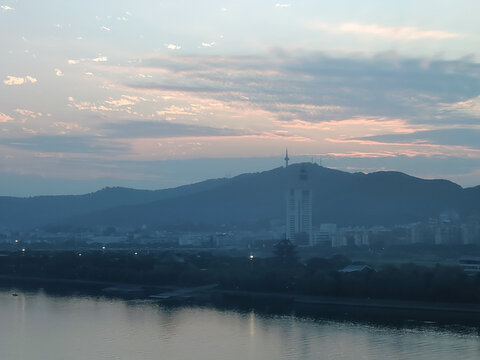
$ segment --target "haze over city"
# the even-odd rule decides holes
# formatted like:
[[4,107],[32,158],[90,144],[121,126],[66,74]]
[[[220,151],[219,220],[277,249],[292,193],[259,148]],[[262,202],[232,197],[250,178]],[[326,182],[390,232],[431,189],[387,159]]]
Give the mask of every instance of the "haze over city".
[[281,166],[285,147],[289,148],[292,162],[312,159],[328,167],[351,171],[397,170],[425,178],[445,178],[464,186],[478,185],[480,176],[479,122],[480,87],[478,1],[464,1],[458,7],[447,1],[404,1],[400,3],[380,1],[286,1],[174,1],[95,1],[69,2],[54,0],[45,2],[1,0],[0,7],[0,195],[78,194],[118,185],[137,188],[158,189]]

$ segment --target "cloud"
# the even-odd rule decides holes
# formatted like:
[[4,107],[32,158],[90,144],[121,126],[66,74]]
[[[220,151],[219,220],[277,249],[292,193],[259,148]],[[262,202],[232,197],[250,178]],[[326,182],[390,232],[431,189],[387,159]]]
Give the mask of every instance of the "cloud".
[[6,122],[13,121],[13,118],[6,114],[0,112],[0,123],[4,123]]
[[55,72],[56,76],[60,77],[64,76],[63,72],[59,69],[57,68],[56,67]]
[[101,127],[107,136],[115,138],[160,138],[183,137],[224,136],[242,136],[248,134],[244,131],[224,128],[216,128],[212,127],[186,124],[176,123],[165,121],[125,121],[121,122],[118,122],[106,124]]
[[123,112],[134,115],[138,116],[142,116],[142,115],[131,109],[131,105],[135,105],[137,103],[147,101],[147,99],[143,97],[132,95],[121,95],[120,99],[116,99],[110,96],[107,100],[101,102],[79,101],[76,102],[73,97],[68,97],[69,102],[68,106],[73,107],[81,111],[100,112]]
[[108,57],[104,56],[99,56],[95,58],[88,58],[74,59],[70,59],[66,62],[70,65],[74,65],[78,64],[82,62],[90,61],[97,62],[106,62],[108,61]]
[[104,102],[108,105],[116,108],[121,107],[133,105],[140,102],[147,101],[147,99],[142,97],[131,95],[121,95],[121,99],[116,99],[110,98]]
[[216,44],[216,42],[212,42],[206,43],[208,42],[202,42],[202,46],[205,47],[214,47]]
[[350,55],[343,57],[333,57],[320,52],[302,53],[296,55],[274,52],[264,56],[209,56],[167,55],[157,58],[143,60],[138,66],[145,72],[163,74],[158,80],[139,78],[125,78],[124,84],[139,91],[156,92],[167,95],[176,92],[198,98],[211,99],[235,107],[241,113],[246,108],[245,99],[248,99],[248,108],[265,111],[265,115],[279,121],[290,122],[299,120],[314,123],[329,121],[340,121],[357,117],[397,118],[412,124],[478,124],[478,114],[464,111],[465,107],[476,110],[476,101],[467,102],[480,94],[480,64],[465,59],[447,60],[404,58],[394,53],[382,53],[371,56]]
[[65,122],[59,121],[52,124],[56,127],[60,127],[63,128],[67,130],[75,130],[82,129],[82,127],[78,124],[77,123]]
[[104,102],[111,106],[118,107],[132,105],[133,105],[136,103],[128,99],[116,99],[118,100],[110,99],[112,100],[107,100]]
[[15,9],[7,5],[1,5],[0,8],[5,11],[11,11],[15,10]]
[[357,139],[360,140],[367,140],[381,143],[398,144],[427,144],[453,146],[462,146],[480,150],[480,129],[470,128],[452,128],[450,129],[440,129],[421,131],[405,134],[388,134],[364,137]]
[[280,8],[286,8],[291,7],[291,4],[285,4],[277,3],[276,2],[275,7]]
[[330,32],[345,33],[349,33],[357,35],[365,35],[383,37],[398,40],[419,40],[428,39],[437,40],[452,39],[466,36],[463,34],[437,30],[425,30],[414,27],[388,27],[375,24],[365,24],[352,22],[350,23],[346,23],[334,25],[330,24],[320,23],[314,25],[314,28]]
[[38,135],[21,138],[0,139],[0,145],[6,146],[19,149],[44,153],[73,153],[96,154],[123,151],[129,150],[126,145],[117,143],[100,137],[88,136],[69,136],[71,135],[44,136]]
[[181,46],[173,44],[164,44],[165,47],[171,50],[177,50],[181,49]]
[[165,108],[161,111],[157,111],[155,112],[159,115],[164,115],[168,114],[173,115],[194,115],[196,114],[188,109],[190,108],[175,106],[176,105],[172,105],[170,106]]
[[96,58],[91,59],[93,60],[91,61],[98,62],[104,62],[108,61],[108,58],[105,56],[100,56]]
[[105,26],[101,26],[100,29],[104,31],[108,31],[107,32],[111,31],[111,29]]
[[14,110],[14,111],[24,116],[30,117],[33,118],[39,117],[43,115],[41,112],[34,112],[30,110],[24,109],[20,109],[18,108]]
[[142,97],[130,95],[122,95],[122,99],[123,98],[130,100],[134,102],[147,101],[147,99]]
[[28,76],[23,77],[7,76],[7,79],[3,81],[4,84],[9,85],[21,85],[29,83],[36,83],[37,81],[37,79],[31,76]]
[[480,95],[479,95],[472,98],[463,100],[457,102],[440,104],[441,108],[446,111],[454,111],[470,116],[478,117],[480,114]]

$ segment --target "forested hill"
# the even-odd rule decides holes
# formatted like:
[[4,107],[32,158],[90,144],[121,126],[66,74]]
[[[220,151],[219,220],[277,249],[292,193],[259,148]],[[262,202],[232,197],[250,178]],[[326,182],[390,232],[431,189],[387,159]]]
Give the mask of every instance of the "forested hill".
[[186,195],[210,189],[224,183],[228,179],[213,179],[189,185],[163,190],[141,190],[118,187],[108,187],[93,193],[81,195],[39,196],[25,198],[13,197],[0,197],[0,226],[5,226],[9,228],[31,228],[48,224],[55,224],[72,217],[91,213],[124,205],[134,205]]
[[[38,226],[48,224],[63,224],[73,226],[112,225],[146,225],[156,228],[190,228],[194,227],[217,228],[221,225],[243,227],[262,227],[274,220],[285,221],[285,193],[290,186],[304,186],[313,189],[313,208],[315,224],[332,222],[342,225],[393,225],[425,220],[445,212],[454,213],[464,216],[480,213],[480,187],[464,189],[457,184],[444,180],[425,180],[398,172],[350,173],[327,168],[314,164],[293,164],[287,168],[278,168],[260,173],[244,174],[233,178],[212,180],[172,189],[153,191],[137,190],[121,188],[108,188],[91,194],[79,196],[56,196],[25,198],[0,198],[0,224],[7,226]],[[303,185],[298,179],[302,168],[309,177]]]

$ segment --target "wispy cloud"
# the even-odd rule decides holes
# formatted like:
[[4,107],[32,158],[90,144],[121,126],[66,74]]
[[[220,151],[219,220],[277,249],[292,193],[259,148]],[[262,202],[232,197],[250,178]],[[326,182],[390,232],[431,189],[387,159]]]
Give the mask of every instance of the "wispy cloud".
[[15,10],[15,9],[7,5],[1,5],[0,8],[5,11],[10,11]]
[[0,112],[0,123],[4,123],[6,122],[13,121],[13,118],[10,116],[6,114]]
[[[457,60],[443,60],[403,58],[395,54],[380,54],[369,57],[356,55],[344,57],[334,57],[321,53],[308,53],[296,56],[290,56],[275,53],[267,56],[177,56],[165,55],[160,58],[143,60],[138,66],[141,70],[155,75],[150,79],[128,77],[124,84],[139,91],[189,94],[198,98],[212,99],[235,108],[240,114],[247,108],[265,111],[265,117],[285,122],[300,121],[313,123],[344,120],[356,117],[374,117],[380,119],[403,119],[406,123],[427,124],[449,123],[454,124],[478,122],[478,118],[460,112],[460,106],[474,108],[474,104],[457,104],[456,108],[451,106],[446,112],[445,104],[452,104],[476,97],[480,92],[478,80],[480,76],[480,64],[463,59]],[[185,109],[186,105],[174,104]],[[225,82],[225,73],[230,74]]]
[[134,95],[128,95],[124,94],[119,98],[108,97],[108,99],[101,101],[91,102],[93,101],[77,101],[71,96],[68,97],[69,105],[67,106],[73,107],[81,111],[89,111],[93,113],[104,112],[111,113],[115,112],[117,113],[122,113],[129,114],[129,116],[143,116],[132,109],[132,106],[138,103],[147,101],[147,99],[143,97]]
[[1,139],[0,144],[15,148],[43,153],[65,153],[94,154],[116,152],[128,150],[128,146],[110,140],[92,136],[75,136],[65,135],[51,136],[37,135],[21,138],[17,138]]
[[111,31],[111,29],[105,26],[101,26],[100,29],[104,31],[108,31],[107,32]]
[[420,131],[407,134],[389,134],[372,136],[360,138],[357,140],[367,140],[382,143],[403,144],[407,143],[414,144],[429,144],[436,145],[459,146],[464,146],[476,149],[480,149],[480,129],[470,128],[453,128],[449,129],[439,129],[424,131]]
[[275,7],[280,8],[286,8],[291,7],[291,4],[281,3],[277,3],[276,2]]
[[24,116],[30,117],[33,118],[39,117],[43,115],[41,112],[36,112],[26,109],[20,109],[18,108],[14,111]]
[[334,24],[318,23],[313,26],[314,28],[330,32],[345,33],[360,35],[375,36],[398,40],[419,40],[426,39],[437,40],[452,39],[466,36],[463,34],[439,30],[426,30],[414,27],[390,27],[374,24],[367,24],[351,22],[350,23]]
[[193,112],[190,107],[183,107],[172,105],[167,107],[160,111],[155,112],[159,115],[168,115],[166,114],[173,115],[195,115],[195,114],[194,110]]
[[121,98],[123,99],[116,99],[106,100],[105,103],[114,107],[119,107],[133,105],[136,103],[126,98]]
[[86,62],[90,61],[97,62],[106,62],[108,61],[108,57],[106,56],[99,56],[95,58],[88,58],[72,59],[68,59],[67,62],[70,65],[74,65],[78,64],[82,62]]
[[37,79],[31,76],[28,76],[23,77],[7,76],[7,79],[3,81],[4,84],[9,85],[21,85],[29,83],[36,83],[37,81]]
[[216,44],[216,42],[202,42],[202,46],[205,47],[214,47]]
[[100,56],[98,57],[91,59],[93,62],[104,62],[108,61],[108,58],[105,56]]
[[440,104],[442,108],[448,111],[457,111],[469,115],[476,116],[480,116],[480,95],[472,98],[452,103],[444,103]]
[[108,136],[116,138],[158,138],[193,137],[226,136],[243,136],[249,134],[243,130],[239,130],[223,128],[217,128],[205,126],[184,124],[180,123],[174,123],[166,121],[124,121],[122,122],[111,123],[101,126]]
[[181,46],[174,44],[164,44],[164,45],[167,49],[174,50],[180,50],[181,48]]
[[60,129],[60,134],[63,135],[67,134],[73,131],[81,131],[83,132],[88,131],[91,129],[81,126],[80,124],[72,122],[59,121],[53,123],[53,126],[59,129]]
[[56,68],[55,71],[56,76],[61,77],[64,75],[62,71],[60,69]]

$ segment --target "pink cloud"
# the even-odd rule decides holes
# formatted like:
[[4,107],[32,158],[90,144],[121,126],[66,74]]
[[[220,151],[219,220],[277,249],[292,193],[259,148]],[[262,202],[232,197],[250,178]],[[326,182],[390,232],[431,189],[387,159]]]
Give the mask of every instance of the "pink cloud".
[[19,77],[12,76],[8,75],[6,80],[3,81],[4,84],[12,86],[13,85],[22,85],[28,83],[36,83],[37,81],[37,79],[31,76]]
[[357,35],[368,35],[388,38],[398,40],[418,40],[427,39],[440,40],[464,37],[466,36],[463,34],[439,30],[425,30],[414,27],[390,27],[374,24],[366,24],[351,22],[350,23],[336,24],[337,25],[321,23],[315,24],[313,27],[324,31],[342,33],[349,33]]
[[13,121],[13,118],[6,114],[0,112],[0,123],[4,123],[6,122]]
[[19,113],[21,115],[28,117],[34,118],[39,117],[44,115],[40,112],[35,112],[30,110],[24,109],[15,109],[15,112]]

